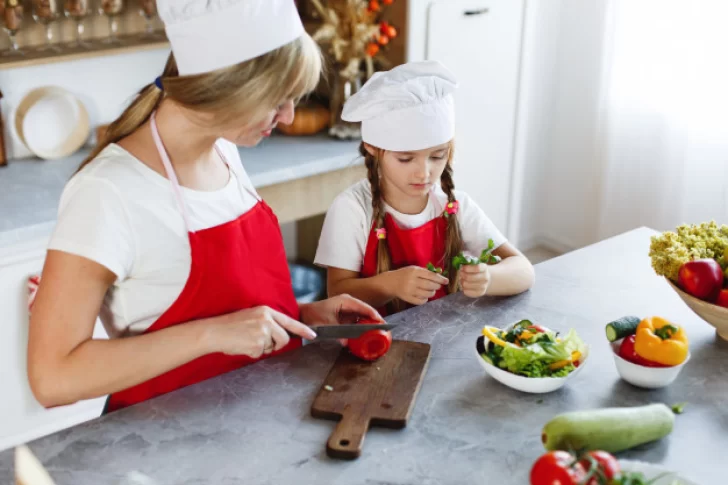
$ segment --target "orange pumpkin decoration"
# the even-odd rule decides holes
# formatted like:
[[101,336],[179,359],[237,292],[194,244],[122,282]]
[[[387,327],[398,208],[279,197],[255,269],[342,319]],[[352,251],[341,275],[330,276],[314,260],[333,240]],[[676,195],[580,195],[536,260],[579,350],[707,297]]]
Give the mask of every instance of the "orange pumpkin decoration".
[[291,136],[300,136],[313,135],[321,131],[329,125],[330,113],[326,107],[319,105],[313,105],[309,106],[296,106],[294,120],[290,125],[279,124],[277,128],[281,133]]

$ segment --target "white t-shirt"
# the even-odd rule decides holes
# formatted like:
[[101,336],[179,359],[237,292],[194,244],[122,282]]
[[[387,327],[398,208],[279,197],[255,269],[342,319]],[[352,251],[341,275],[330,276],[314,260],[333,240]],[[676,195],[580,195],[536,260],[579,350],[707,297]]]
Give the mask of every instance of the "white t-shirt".
[[[371,189],[368,180],[364,179],[353,185],[337,196],[326,215],[315,259],[317,265],[361,272],[368,238],[371,230],[373,214]],[[488,245],[488,240],[493,239],[496,248],[506,242],[506,238],[467,194],[456,189],[453,193],[460,206],[457,215],[464,247],[462,251],[477,257]],[[410,229],[418,227],[441,215],[447,202],[447,197],[438,184],[428,201],[427,205],[421,213],[412,215],[400,213],[385,203],[384,207],[400,227]]]
[[[67,183],[61,198],[57,223],[48,248],[85,257],[108,268],[118,277],[105,297],[100,317],[110,337],[141,334],[176,300],[186,283],[191,268],[191,258],[188,233],[170,181],[147,166],[118,145],[112,143]],[[257,195],[242,166],[237,148],[227,141],[220,140],[216,143],[229,165],[237,165],[235,170],[230,170],[230,179],[224,188],[209,192],[181,188],[191,228],[195,231],[219,225],[235,219],[252,208],[257,202]],[[238,175],[243,186],[249,190],[241,190]]]

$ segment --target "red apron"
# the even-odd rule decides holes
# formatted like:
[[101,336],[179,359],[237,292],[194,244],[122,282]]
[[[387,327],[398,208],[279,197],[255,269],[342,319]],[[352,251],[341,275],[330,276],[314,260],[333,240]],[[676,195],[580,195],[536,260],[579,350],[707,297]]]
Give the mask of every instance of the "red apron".
[[[178,298],[144,333],[149,333],[189,321],[221,315],[252,307],[266,305],[295,319],[299,319],[299,309],[293,290],[282,237],[276,216],[266,203],[259,198],[254,207],[236,219],[215,227],[188,233],[191,252],[191,269],[187,282]],[[117,410],[241,367],[257,361],[247,356],[229,356],[219,352],[201,357],[138,385],[110,395],[104,412]],[[151,124],[156,144],[189,231],[188,218],[178,181],[158,134],[153,114]],[[261,357],[266,358],[301,346],[301,339],[291,337],[290,343],[280,351]],[[241,190],[248,190],[242,183],[243,178],[239,172],[235,175]],[[228,163],[231,171],[237,168]]]
[[[441,216],[433,219],[419,227],[411,229],[404,229],[399,227],[391,215],[387,212],[384,219],[384,226],[386,230],[386,241],[388,245],[393,270],[412,265],[426,267],[430,262],[437,267],[444,267],[444,263],[446,246],[447,220]],[[377,262],[377,251],[379,240],[375,233],[376,228],[373,222],[368,239],[361,273],[362,277],[376,276]],[[429,301],[435,300],[447,295],[447,289],[443,285]],[[388,311],[382,307],[379,312],[384,316]]]

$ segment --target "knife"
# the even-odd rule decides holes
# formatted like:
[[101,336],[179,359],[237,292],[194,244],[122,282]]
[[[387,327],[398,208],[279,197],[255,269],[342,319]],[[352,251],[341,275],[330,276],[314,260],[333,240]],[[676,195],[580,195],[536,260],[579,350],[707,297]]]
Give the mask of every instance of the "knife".
[[356,338],[368,331],[373,330],[390,330],[396,327],[396,324],[383,323],[385,324],[345,324],[319,325],[310,327],[317,335],[314,341],[329,339],[343,339]]

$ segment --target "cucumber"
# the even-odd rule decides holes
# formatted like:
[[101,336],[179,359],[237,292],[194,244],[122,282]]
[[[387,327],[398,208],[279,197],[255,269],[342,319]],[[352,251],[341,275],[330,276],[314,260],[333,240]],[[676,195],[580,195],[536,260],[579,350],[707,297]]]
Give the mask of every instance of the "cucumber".
[[627,337],[636,333],[637,327],[641,321],[640,317],[632,316],[626,316],[611,322],[606,325],[606,333],[607,339],[611,342]]
[[563,450],[568,451],[583,450],[602,450],[613,453],[629,449],[645,443],[661,439],[671,433],[675,419],[673,411],[665,404],[653,404],[645,406],[626,408],[607,408],[566,413],[556,416],[543,427],[542,441],[546,450]]

